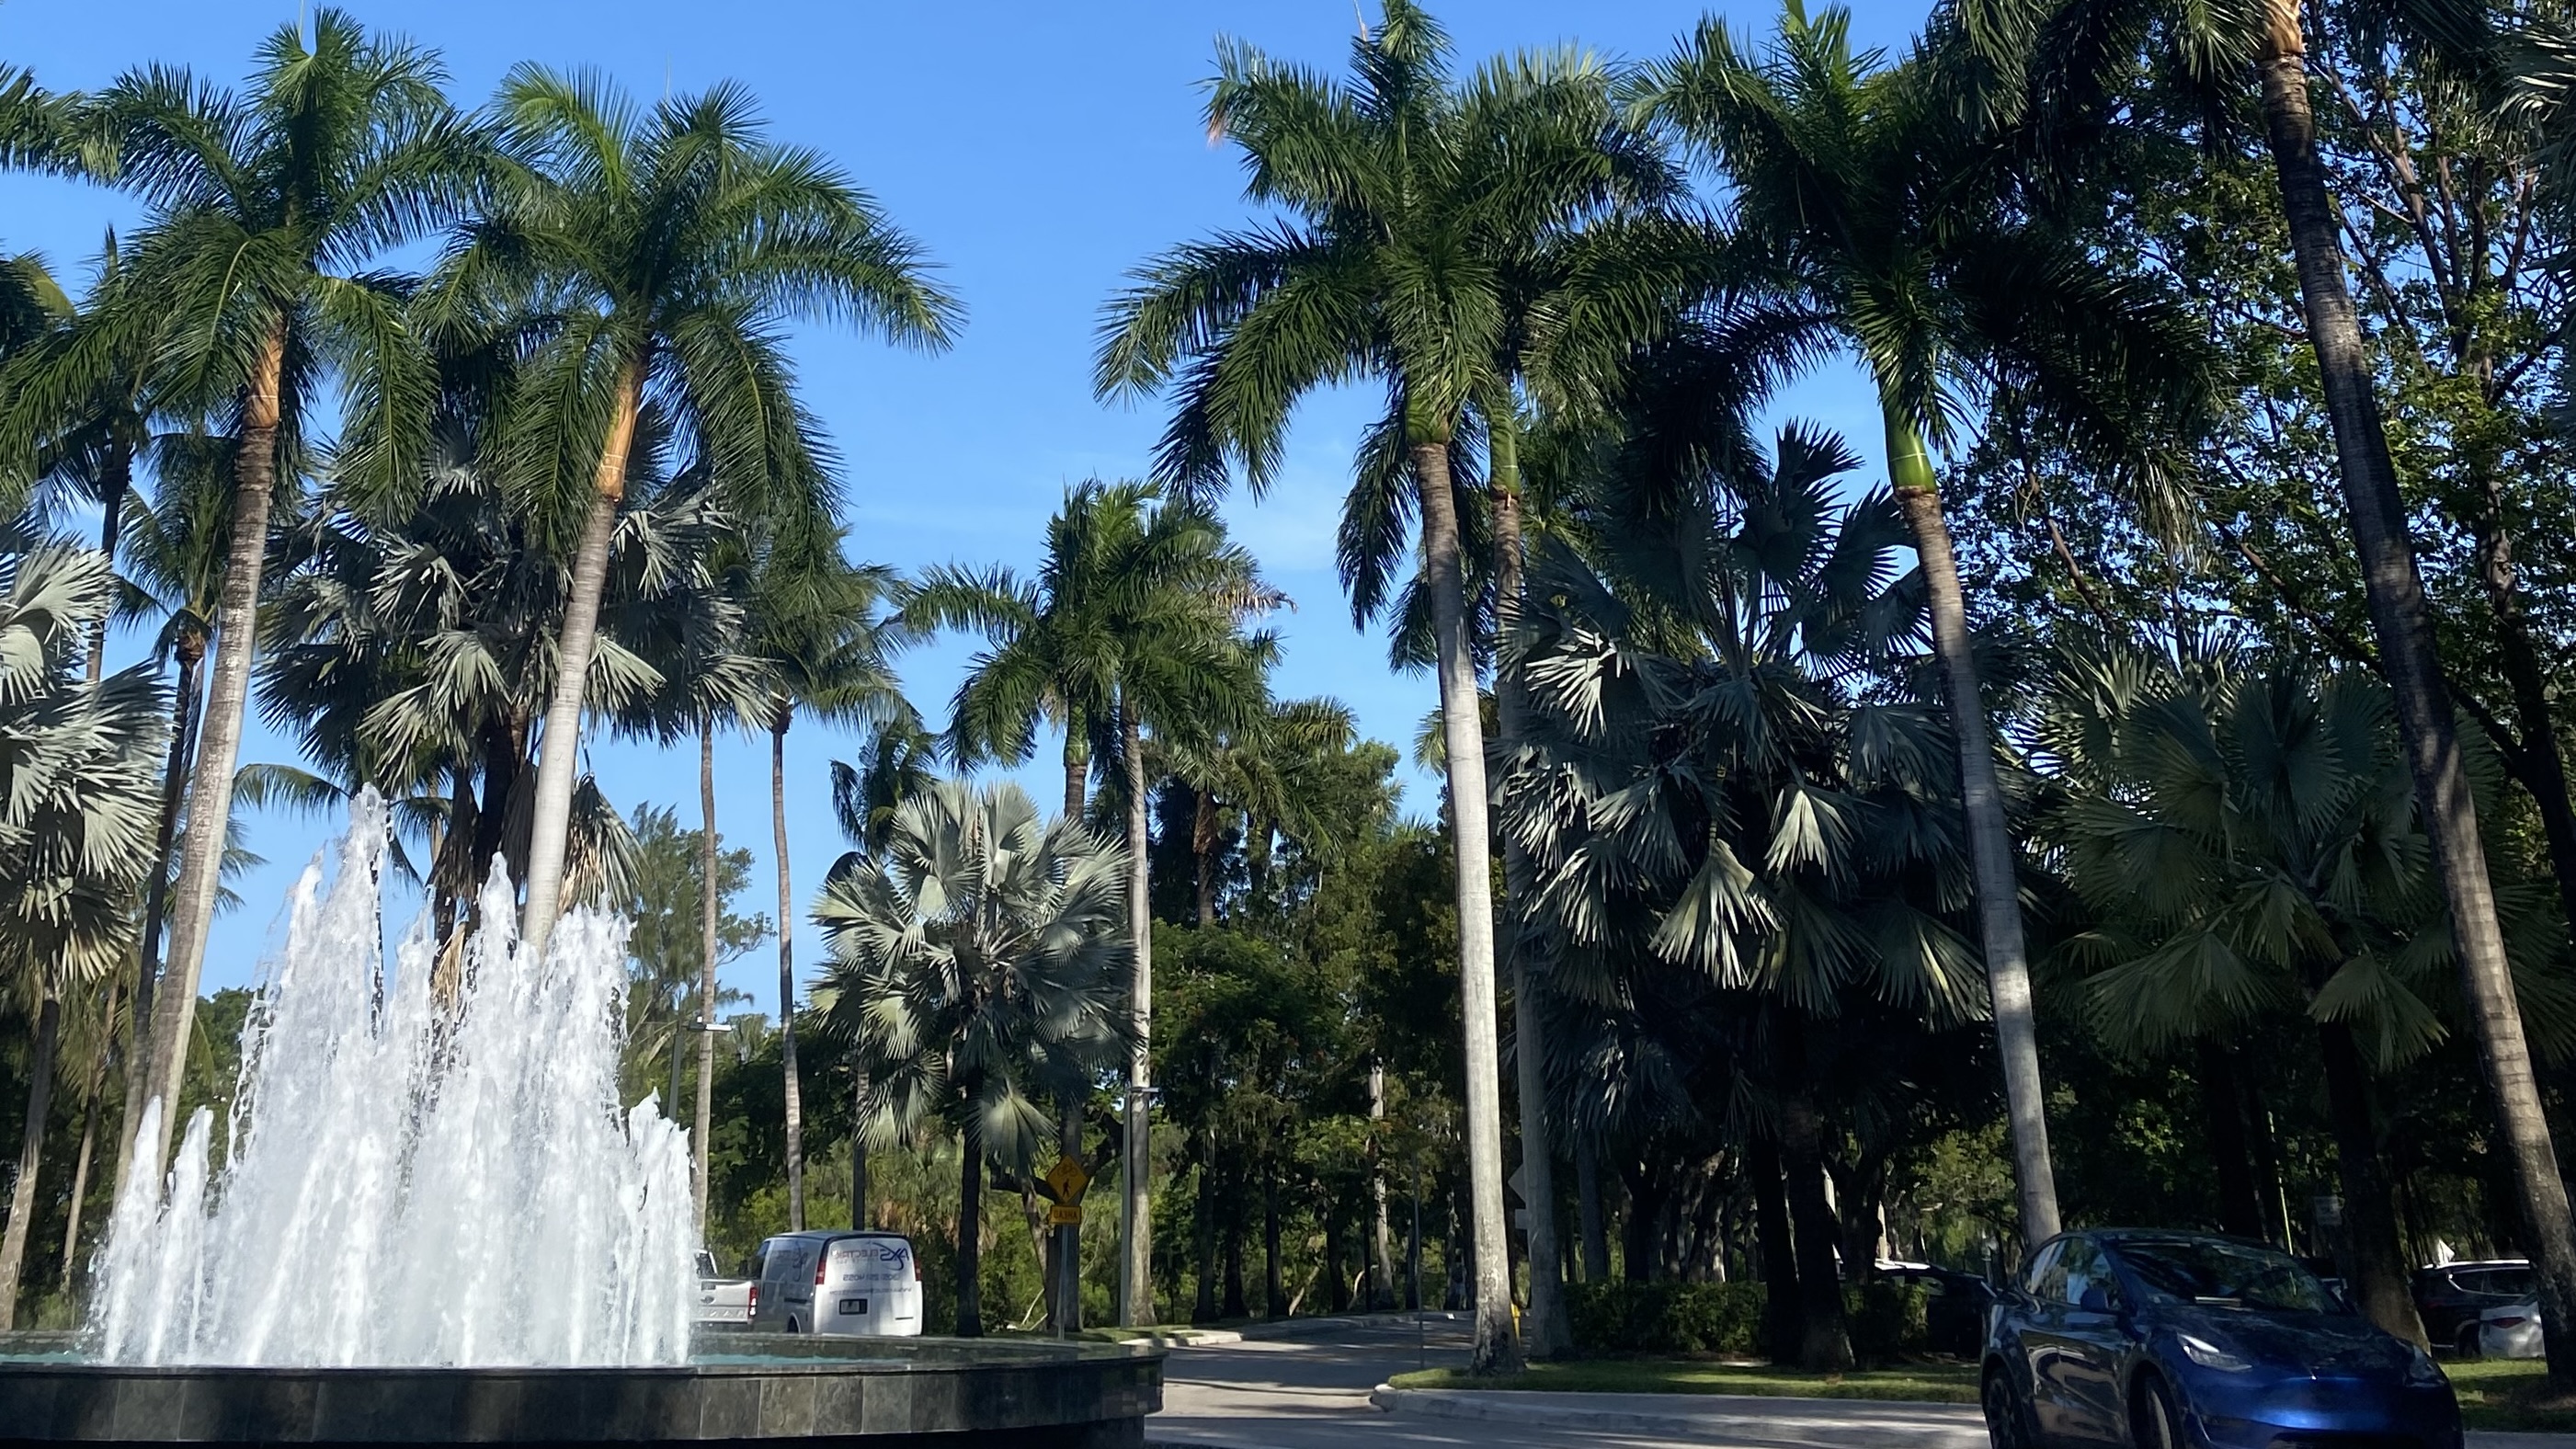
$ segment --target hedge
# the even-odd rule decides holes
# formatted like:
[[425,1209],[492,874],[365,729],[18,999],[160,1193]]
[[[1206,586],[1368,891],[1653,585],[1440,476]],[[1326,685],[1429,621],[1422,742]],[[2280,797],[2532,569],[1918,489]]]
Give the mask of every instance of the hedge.
[[[1567,1286],[1568,1315],[1576,1347],[1586,1352],[1745,1357],[1763,1356],[1764,1285],[1756,1282],[1610,1282]],[[1887,1362],[1928,1351],[1926,1312],[1929,1294],[1923,1285],[1881,1281],[1843,1288],[1854,1357],[1865,1363]]]

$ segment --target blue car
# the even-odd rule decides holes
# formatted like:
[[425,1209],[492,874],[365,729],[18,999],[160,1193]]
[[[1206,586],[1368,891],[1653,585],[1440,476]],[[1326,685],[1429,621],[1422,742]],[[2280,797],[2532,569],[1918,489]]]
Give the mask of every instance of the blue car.
[[1982,1365],[1981,1403],[1995,1449],[2115,1445],[2145,1449],[2459,1449],[2461,1420],[2452,1387],[2429,1356],[2360,1318],[2298,1261],[2268,1248],[2220,1237],[2150,1230],[2097,1230],[2065,1233],[2038,1246],[2020,1283],[2003,1291],[1990,1319]]

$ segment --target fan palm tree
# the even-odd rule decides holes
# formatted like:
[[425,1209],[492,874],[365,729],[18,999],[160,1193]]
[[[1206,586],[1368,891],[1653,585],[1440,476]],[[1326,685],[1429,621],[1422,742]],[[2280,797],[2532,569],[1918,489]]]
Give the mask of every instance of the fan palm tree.
[[862,725],[881,730],[918,729],[919,720],[891,667],[891,652],[900,642],[899,625],[881,610],[894,591],[895,575],[883,566],[854,567],[843,560],[839,528],[793,523],[776,529],[750,587],[747,648],[766,665],[774,687],[767,704],[777,896],[781,1042],[784,1077],[785,1152],[790,1229],[802,1230],[805,1224],[802,1087],[797,1058],[794,939],[787,825],[786,740],[798,710],[824,722]]
[[1407,0],[1388,0],[1380,27],[1353,43],[1353,83],[1337,83],[1235,43],[1222,50],[1207,109],[1211,134],[1229,135],[1245,152],[1251,199],[1286,213],[1273,223],[1178,249],[1146,265],[1108,311],[1095,379],[1102,394],[1144,395],[1175,386],[1175,409],[1157,463],[1161,477],[1194,491],[1215,491],[1238,462],[1256,494],[1272,481],[1293,403],[1317,386],[1368,377],[1386,384],[1389,408],[1367,438],[1341,526],[1341,568],[1362,622],[1381,611],[1418,514],[1421,560],[1399,610],[1437,662],[1455,849],[1480,1371],[1509,1370],[1521,1356],[1508,1305],[1502,1186],[1499,1062],[1484,768],[1468,573],[1483,513],[1470,464],[1482,412],[1509,412],[1521,259],[1539,235],[1572,227],[1617,201],[1636,164],[1585,111],[1587,62],[1531,57],[1497,61],[1457,84],[1442,27]]
[[2013,188],[2021,141],[1959,98],[1942,54],[1928,50],[1896,65],[1850,49],[1848,12],[1829,8],[1812,18],[1790,3],[1768,52],[1752,55],[1714,18],[1650,74],[1644,104],[1723,174],[1732,189],[1731,231],[1711,240],[1705,280],[1712,288],[1759,285],[1778,294],[1776,351],[1804,362],[1841,347],[1857,355],[1881,403],[1891,482],[1923,562],[1933,645],[1953,714],[1986,961],[2003,1061],[2025,1232],[2034,1242],[2058,1229],[2014,857],[1951,538],[1932,456],[1974,402],[2004,390],[2136,486],[2155,489],[2154,426],[2180,433],[2201,412],[2206,389],[2192,327],[2177,306],[2076,244]]
[[[1875,491],[1843,509],[1831,502],[1836,478],[1857,464],[1836,439],[1794,429],[1781,435],[1777,468],[1747,469],[1701,498],[1662,535],[1603,552],[1610,578],[1557,541],[1538,556],[1524,620],[1505,645],[1530,690],[1530,733],[1505,774],[1504,821],[1534,866],[1532,950],[1547,956],[1557,995],[1583,1009],[1616,1016],[1661,993],[1636,991],[1634,973],[1675,972],[1719,992],[1712,1013],[1757,1021],[1768,1049],[1729,1048],[1758,1062],[1751,1097],[1769,1102],[1755,1136],[1777,1145],[1796,1229],[1796,1361],[1823,1370],[1851,1362],[1834,1247],[1840,1232],[1824,1191],[1824,1122],[1814,1079],[1815,1023],[1862,1010],[1892,1013],[1938,1027],[1981,1018],[1988,996],[1952,918],[1968,894],[1939,714],[1891,687],[1922,604],[1920,577],[1893,567],[1905,526],[1891,496]],[[1692,563],[1703,583],[1684,610],[1668,610],[1619,569],[1620,556],[1653,549]],[[1620,1074],[1586,1070],[1592,1090],[1614,1087]]]
[[487,214],[460,232],[433,288],[429,312],[439,327],[528,308],[530,407],[516,421],[514,482],[544,544],[570,560],[571,580],[540,744],[523,938],[541,950],[557,916],[579,731],[608,565],[639,422],[652,407],[667,415],[724,505],[746,521],[785,514],[782,497],[827,514],[831,498],[778,329],[795,320],[842,321],[920,346],[944,346],[957,320],[957,306],[931,282],[917,247],[885,220],[870,197],[817,154],[767,140],[747,93],[732,84],[640,109],[598,77],[522,66],[504,80],[493,113],[505,157]]
[[[131,246],[137,306],[118,310],[179,340],[161,356],[165,384],[180,398],[225,398],[234,438],[229,547],[218,604],[211,674],[170,915],[169,981],[154,1016],[152,1095],[175,1101],[184,1070],[207,928],[215,909],[255,641],[255,618],[275,501],[295,495],[304,452],[305,410],[325,374],[342,377],[344,414],[386,418],[395,432],[428,418],[429,385],[413,356],[401,282],[366,268],[371,258],[436,225],[468,200],[481,145],[443,95],[444,72],[433,54],[396,40],[372,38],[343,10],[318,10],[309,47],[300,27],[280,27],[260,49],[260,65],[245,94],[224,91],[160,66],[129,72],[81,108],[99,149],[112,153],[115,183],[142,200],[147,215]],[[147,1166],[157,1175],[177,1113],[162,1114],[162,1141],[146,1145]]]
[[47,1133],[65,994],[108,976],[134,944],[134,895],[152,866],[156,791],[153,772],[166,705],[152,665],[139,665],[91,684],[81,679],[83,640],[115,603],[116,579],[103,555],[50,543],[0,552],[0,971],[35,1022],[24,1133],[5,1229],[0,1229],[0,1331],[13,1325]]
[[2337,1144],[2356,1306],[2390,1333],[2424,1343],[2402,1251],[2391,1183],[2382,1162],[2366,1064],[2394,1067],[2430,1048],[2442,1031],[2419,991],[2436,960],[2428,948],[2441,924],[2384,686],[2354,675],[2315,676],[2293,666],[2259,673],[2221,657],[2179,674],[2165,661],[2120,651],[2063,661],[2046,716],[2046,743],[2065,764],[2069,794],[2058,815],[2070,880],[2100,923],[2064,949],[2095,969],[2088,981],[2095,1025],[2117,1048],[2154,1051],[2182,1038],[2226,1032],[2266,1008],[2291,1004],[2314,1022]]
[[1004,568],[980,574],[952,567],[931,569],[907,592],[902,613],[909,629],[971,629],[989,640],[955,695],[947,745],[958,763],[1028,758],[1042,720],[1064,724],[1065,814],[1085,818],[1087,772],[1095,759],[1123,766],[1133,980],[1130,996],[1133,1037],[1124,1149],[1120,1313],[1124,1325],[1151,1321],[1150,1206],[1147,1193],[1151,948],[1144,729],[1181,737],[1228,727],[1253,715],[1261,702],[1260,645],[1236,634],[1240,621],[1284,602],[1212,517],[1189,507],[1155,504],[1159,491],[1147,485],[1089,483],[1071,490],[1049,526],[1043,562],[1035,579],[1023,580]]
[[989,1160],[1026,1175],[1052,1132],[1046,1108],[1123,1059],[1128,1043],[1123,1003],[1127,945],[1125,853],[1068,816],[1046,822],[1024,792],[1009,783],[986,791],[948,780],[905,802],[896,811],[882,850],[834,873],[814,909],[832,953],[823,983],[838,1030],[887,1068],[875,1087],[887,1114],[902,1125],[944,1120],[961,1140],[957,1332],[970,1337],[983,1333],[979,1273],[983,1171]]

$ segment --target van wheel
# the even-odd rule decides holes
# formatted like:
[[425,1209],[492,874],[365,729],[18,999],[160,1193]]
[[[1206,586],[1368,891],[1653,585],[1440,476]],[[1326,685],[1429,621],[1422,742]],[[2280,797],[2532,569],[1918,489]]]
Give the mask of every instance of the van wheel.
[[785,1332],[791,1335],[803,1332],[798,1321],[791,1317],[786,1320]]
[[2475,1360],[2481,1356],[2480,1330],[2477,1325],[2472,1324],[2462,1329],[2455,1348],[2456,1355],[2463,1360]]

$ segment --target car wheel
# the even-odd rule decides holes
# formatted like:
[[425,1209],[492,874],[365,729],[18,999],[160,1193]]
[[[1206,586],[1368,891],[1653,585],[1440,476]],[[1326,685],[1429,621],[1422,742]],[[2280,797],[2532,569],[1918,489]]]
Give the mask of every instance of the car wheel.
[[785,1332],[792,1335],[797,1334],[802,1331],[798,1321],[791,1317],[786,1320]]
[[2038,1449],[2038,1440],[2025,1409],[2005,1374],[1999,1370],[1986,1374],[1981,1395],[1981,1406],[1993,1449]]
[[2137,1379],[2132,1398],[2132,1443],[2139,1449],[2190,1449],[2180,1415],[2166,1386],[2160,1378],[2147,1374]]
[[2461,1360],[2474,1360],[2481,1357],[2482,1348],[2480,1328],[2474,1323],[2461,1330],[2454,1350]]

